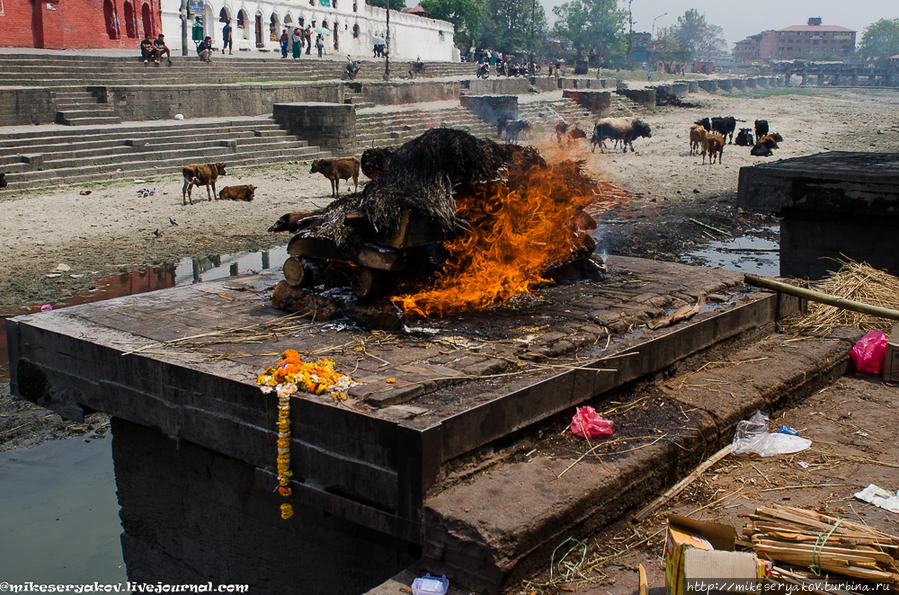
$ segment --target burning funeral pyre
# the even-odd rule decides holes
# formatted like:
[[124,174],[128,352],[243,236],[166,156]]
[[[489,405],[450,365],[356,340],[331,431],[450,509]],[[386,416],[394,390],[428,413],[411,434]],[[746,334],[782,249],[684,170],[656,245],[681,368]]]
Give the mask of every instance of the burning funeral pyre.
[[602,199],[598,184],[584,175],[576,160],[548,165],[534,148],[496,143],[453,129],[434,129],[390,152],[379,148],[363,153],[362,169],[372,180],[362,192],[339,198],[320,213],[301,219],[291,227],[297,232],[288,245],[290,257],[284,265],[285,280],[276,287],[272,300],[275,307],[324,319],[345,314],[375,328],[397,328],[404,318],[443,316],[484,309],[548,282],[602,278],[602,260],[592,256],[596,243],[589,232],[597,227],[594,218],[584,210],[589,206],[593,212],[613,206],[617,198]]

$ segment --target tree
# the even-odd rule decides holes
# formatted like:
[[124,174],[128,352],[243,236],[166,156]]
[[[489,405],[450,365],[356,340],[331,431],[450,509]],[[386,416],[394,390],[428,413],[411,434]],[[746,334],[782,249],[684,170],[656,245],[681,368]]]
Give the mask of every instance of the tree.
[[865,28],[857,52],[862,59],[875,61],[884,64],[888,63],[891,56],[899,54],[899,19],[887,19],[883,18]]
[[479,34],[483,16],[483,3],[476,0],[422,0],[421,4],[428,12],[431,18],[445,20],[453,23],[455,30],[454,40],[457,45],[469,45],[473,43]]
[[572,0],[552,9],[554,14],[559,17],[555,25],[555,33],[570,42],[578,58],[582,58],[585,54],[596,56],[600,63],[606,62],[610,56],[622,55],[624,51],[625,37],[625,23],[627,19],[627,12],[618,8],[616,0]]
[[544,9],[540,3],[534,0],[486,0],[482,26],[478,40],[481,46],[496,49],[504,53],[529,52],[533,41],[537,48],[545,37],[547,27]]
[[405,0],[371,0],[366,0],[367,4],[383,8],[386,8],[388,1],[391,10],[401,10],[406,8]]
[[720,26],[707,23],[704,15],[696,9],[688,9],[683,16],[678,17],[677,22],[671,29],[670,33],[679,43],[685,60],[690,61],[697,59],[708,60],[724,47],[725,41],[722,36],[723,31]]

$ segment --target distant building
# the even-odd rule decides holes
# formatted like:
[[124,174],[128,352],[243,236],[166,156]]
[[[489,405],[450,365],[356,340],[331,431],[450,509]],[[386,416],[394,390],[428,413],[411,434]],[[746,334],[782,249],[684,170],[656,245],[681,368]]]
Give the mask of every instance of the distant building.
[[651,45],[651,32],[637,32],[635,31],[631,33],[631,48],[630,61],[640,63],[647,62],[649,59],[649,49]]
[[739,63],[746,63],[776,59],[815,58],[843,58],[851,55],[855,50],[856,31],[836,25],[823,25],[820,17],[811,17],[806,25],[794,25],[778,30],[770,30],[748,37],[734,45],[734,60]]

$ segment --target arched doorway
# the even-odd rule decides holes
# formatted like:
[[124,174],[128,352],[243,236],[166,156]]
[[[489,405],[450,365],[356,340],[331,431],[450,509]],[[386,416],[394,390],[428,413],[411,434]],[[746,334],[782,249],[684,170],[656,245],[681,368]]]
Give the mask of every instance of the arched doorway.
[[119,31],[118,18],[114,7],[111,0],[104,0],[104,19],[107,34],[110,39],[120,39]]
[[248,39],[247,22],[247,15],[245,10],[241,9],[238,13],[237,20],[237,26],[240,39]]
[[257,48],[264,47],[263,32],[263,16],[261,12],[257,12],[255,16],[255,44]]
[[155,33],[152,20],[150,7],[147,3],[143,3],[141,9],[141,16],[143,31],[145,34],[149,34],[151,37],[155,37]]
[[213,43],[217,40],[217,35],[215,29],[215,22],[213,13],[213,9],[209,4],[205,4],[204,9],[204,35],[211,36]]
[[280,23],[278,15],[273,12],[270,17],[269,36],[269,41],[274,42],[278,42],[280,38]]
[[126,35],[130,38],[136,38],[137,34],[136,29],[136,25],[135,12],[130,1],[126,0],[123,5],[123,9],[126,28]]

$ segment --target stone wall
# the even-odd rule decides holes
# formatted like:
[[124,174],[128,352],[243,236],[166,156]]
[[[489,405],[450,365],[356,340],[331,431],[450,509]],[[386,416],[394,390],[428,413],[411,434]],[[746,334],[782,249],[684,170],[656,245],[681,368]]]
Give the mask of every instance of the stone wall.
[[291,133],[307,140],[312,144],[340,152],[353,153],[356,148],[356,130],[355,107],[349,104],[327,103],[293,103],[289,104],[274,104],[273,115],[276,122]]
[[603,116],[607,115],[611,105],[611,91],[583,90],[567,89],[563,91],[563,97],[569,98],[590,111],[597,113]]
[[45,124],[55,122],[56,112],[55,102],[52,96],[52,90],[48,88],[0,88],[0,126],[11,126],[27,124]]
[[169,119],[179,113],[188,118],[220,116],[249,116],[271,113],[273,103],[314,102],[340,102],[343,98],[343,88],[337,83],[276,83],[254,84],[242,83],[240,84],[215,85],[91,87],[91,91],[103,101],[104,96],[123,120]]
[[485,121],[495,124],[499,117],[505,117],[509,119],[517,119],[519,114],[518,99],[516,95],[466,95],[461,97],[460,104]]
[[653,106],[657,105],[657,97],[656,90],[652,88],[640,89],[630,89],[623,88],[615,90],[617,94],[624,96],[641,105],[648,106]]
[[461,86],[458,81],[446,82],[433,82],[429,81],[415,82],[411,81],[385,82],[377,82],[357,81],[357,90],[361,92],[365,99],[379,105],[385,104],[389,105],[435,101],[453,100],[459,98]]

